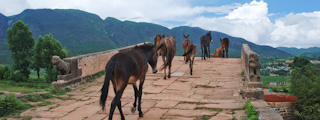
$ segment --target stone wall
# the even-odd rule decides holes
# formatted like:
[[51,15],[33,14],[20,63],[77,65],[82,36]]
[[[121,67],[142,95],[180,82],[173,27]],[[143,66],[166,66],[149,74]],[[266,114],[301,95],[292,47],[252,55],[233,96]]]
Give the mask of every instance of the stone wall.
[[[56,88],[63,88],[69,86],[77,85],[85,81],[86,78],[94,75],[104,70],[106,65],[106,64],[111,57],[117,53],[125,51],[132,49],[135,45],[131,45],[133,46],[129,46],[117,49],[110,50],[99,52],[88,54],[82,55],[66,58],[62,59],[66,62],[70,64],[71,73],[66,75],[58,75],[57,77],[57,81],[52,83],[52,85]],[[139,43],[141,44],[137,44],[138,46],[143,44],[145,43]]]
[[284,120],[292,120],[296,119],[294,115],[293,114],[294,110],[296,106],[296,103],[294,102],[267,102],[268,105],[271,106],[272,109],[276,111],[282,116]]
[[259,120],[283,120],[283,118],[270,106],[265,102],[264,92],[263,89],[263,85],[260,78],[260,69],[261,63],[260,65],[259,55],[253,51],[251,49],[248,45],[249,44],[242,44],[241,56],[242,62],[243,76],[245,80],[244,88],[240,91],[243,97],[251,102],[258,113],[259,115]]
[[245,80],[245,83],[244,88],[242,91],[243,95],[246,99],[255,100],[255,99],[264,100],[264,94],[262,89],[263,85],[260,79],[260,67],[261,65],[259,59],[259,55],[253,51],[252,51],[248,45],[249,44],[244,44],[242,45],[241,56],[242,62],[243,76]]

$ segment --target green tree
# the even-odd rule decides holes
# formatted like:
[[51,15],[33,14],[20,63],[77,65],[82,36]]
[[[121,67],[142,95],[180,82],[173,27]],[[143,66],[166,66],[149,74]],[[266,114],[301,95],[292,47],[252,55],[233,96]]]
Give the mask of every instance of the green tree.
[[29,25],[25,24],[24,23],[22,20],[19,20],[12,25],[12,27],[7,30],[7,39],[9,50],[11,51],[11,55],[13,59],[14,63],[13,65],[13,69],[19,73],[19,75],[22,75],[23,80],[27,80],[29,77],[30,72],[29,68],[31,64],[32,58],[32,50],[35,42],[33,36],[32,38],[32,33],[29,29]]
[[60,56],[60,58],[64,58],[67,57],[67,53],[68,54],[66,50],[62,48],[60,42],[55,39],[54,38],[52,34],[48,34],[50,35],[45,35],[44,37],[40,36],[39,37],[37,42],[34,48],[34,53],[33,62],[34,60],[32,67],[38,72],[38,76],[39,78],[39,74],[40,68],[44,68],[46,70],[47,76],[46,75],[47,82],[51,82],[55,80],[56,80],[56,76],[58,73],[53,67],[52,63],[51,62],[51,57],[55,55]]
[[297,57],[298,56],[294,57],[294,62],[290,65],[293,69],[297,67],[303,68],[303,67],[311,64],[309,59],[303,56]]
[[290,91],[293,95],[297,96],[299,101],[298,104],[298,108],[295,113],[297,115],[303,119],[310,120],[320,120],[320,86],[320,66],[316,65],[312,67],[308,60],[303,57],[295,57],[295,60],[293,65],[295,66],[291,74],[291,78],[290,83],[291,81]]

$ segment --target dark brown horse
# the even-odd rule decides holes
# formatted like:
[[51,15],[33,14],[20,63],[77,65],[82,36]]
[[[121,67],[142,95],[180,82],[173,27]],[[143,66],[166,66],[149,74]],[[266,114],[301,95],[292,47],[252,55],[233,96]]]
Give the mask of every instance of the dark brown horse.
[[[135,46],[132,50],[121,53],[118,53],[111,57],[106,66],[105,71],[106,72],[103,86],[101,89],[100,104],[103,110],[105,109],[105,103],[107,98],[109,86],[109,81],[111,80],[114,90],[115,96],[111,104],[109,115],[109,120],[111,120],[116,106],[118,107],[122,120],[125,120],[121,107],[121,97],[125,88],[126,88],[128,84],[132,84],[134,89],[135,98],[133,106],[130,112],[135,112],[136,108],[136,102],[138,97],[138,105],[139,117],[143,116],[141,108],[142,87],[145,79],[148,68],[148,62],[151,66],[154,74],[157,72],[156,66],[157,64],[157,54],[155,54],[155,50],[154,44],[150,43],[139,46]],[[139,89],[137,89],[136,81],[140,80]]]
[[188,46],[187,47],[187,52],[182,55],[186,57],[185,63],[188,63],[186,62],[190,61],[189,66],[190,70],[190,74],[192,75],[193,65],[196,54],[196,46],[190,42]]
[[206,60],[205,56],[206,58],[206,56],[210,58],[210,42],[214,42],[213,41],[211,37],[211,32],[209,32],[205,35],[201,36],[200,40],[201,42],[201,50],[202,54],[201,55],[201,59],[202,59]]
[[[184,50],[184,55],[186,53],[188,45],[191,43],[192,44],[190,40],[188,39],[189,35],[189,33],[186,37],[186,35],[182,35],[184,36],[184,40],[182,46]],[[184,61],[186,58],[187,57],[184,57]],[[186,61],[186,63],[187,63],[187,62]]]
[[226,58],[228,58],[228,53],[229,43],[229,39],[227,38],[225,38],[221,40],[221,39],[220,37],[221,47],[222,49],[223,47],[223,59],[225,56],[225,52],[226,54]]
[[222,58],[223,58],[223,53],[224,55],[223,48],[217,48],[213,55],[213,57]]
[[169,78],[171,77],[171,69],[172,61],[175,55],[176,51],[176,43],[174,39],[174,37],[169,36],[171,37],[167,37],[163,38],[160,42],[160,46],[157,48],[157,52],[159,49],[162,57],[162,59],[164,64],[162,66],[159,70],[165,69],[164,70],[164,79],[166,79],[166,67],[169,67],[168,79]]

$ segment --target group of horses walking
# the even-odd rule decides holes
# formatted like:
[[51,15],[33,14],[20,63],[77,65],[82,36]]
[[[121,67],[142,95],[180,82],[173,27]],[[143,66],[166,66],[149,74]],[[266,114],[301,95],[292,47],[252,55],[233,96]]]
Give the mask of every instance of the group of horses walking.
[[[110,80],[113,85],[115,96],[111,103],[109,115],[109,120],[112,119],[115,108],[118,107],[120,114],[122,120],[126,119],[125,118],[122,111],[121,104],[121,98],[124,91],[128,84],[132,84],[134,91],[135,98],[131,111],[133,114],[136,110],[137,102],[138,99],[138,107],[139,117],[143,116],[141,109],[141,104],[142,90],[148,68],[148,64],[150,65],[154,74],[158,72],[157,66],[157,62],[159,55],[162,56],[163,64],[158,71],[164,70],[164,75],[163,79],[171,78],[171,71],[172,61],[175,55],[177,49],[176,46],[175,37],[162,35],[156,35],[154,38],[154,44],[150,43],[145,43],[139,46],[135,46],[132,50],[127,51],[118,53],[111,57],[106,65],[105,70],[106,73],[104,83],[101,89],[100,105],[104,111],[109,89]],[[182,44],[184,51],[184,57],[185,63],[189,62],[190,72],[191,76],[196,52],[196,47],[188,38],[189,34],[184,36],[184,40]],[[206,56],[210,58],[210,42],[212,42],[211,36],[211,32],[209,32],[200,38],[201,44],[201,48],[202,54],[200,58],[206,60]],[[222,41],[220,38],[223,54],[225,50],[227,58],[228,56],[229,38],[224,38]],[[136,83],[139,79],[139,89],[136,84]],[[168,67],[168,74],[166,74],[166,70]]]

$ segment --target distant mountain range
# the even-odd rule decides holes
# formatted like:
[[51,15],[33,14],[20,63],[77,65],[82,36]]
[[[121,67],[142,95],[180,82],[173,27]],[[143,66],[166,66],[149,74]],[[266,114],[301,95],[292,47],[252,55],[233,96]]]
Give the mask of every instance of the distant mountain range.
[[[182,46],[183,34],[188,34],[190,35],[189,39],[197,46],[197,56],[200,56],[201,51],[200,48],[200,37],[209,31],[196,27],[181,26],[170,29],[163,26],[151,23],[126,21],[122,21],[109,17],[103,20],[98,16],[94,14],[78,10],[68,9],[54,9],[56,10],[48,9],[28,9],[17,15],[7,17],[0,13],[0,64],[8,64],[12,63],[8,49],[6,39],[6,30],[15,22],[19,20],[23,20],[25,24],[29,24],[29,27],[36,41],[39,36],[51,33],[55,39],[59,40],[63,47],[70,51],[72,55],[77,55],[112,49],[144,42],[153,42],[153,37],[157,34],[162,34],[174,36],[176,41],[178,50],[176,55],[182,55],[183,51]],[[230,39],[230,45],[229,56],[239,58],[241,55],[241,44],[248,44],[256,52],[262,56],[271,57],[288,57],[293,56],[287,52],[268,46],[257,45],[244,39],[230,36],[220,32],[212,31],[213,44],[211,42],[211,52],[213,53],[216,48],[220,47],[220,43],[219,38],[223,38],[226,37]]]
[[292,48],[284,47],[277,47],[277,49],[284,51],[291,54],[295,56],[309,56],[311,57],[316,56],[320,56],[320,49],[319,47],[303,48],[300,49],[291,47]]

